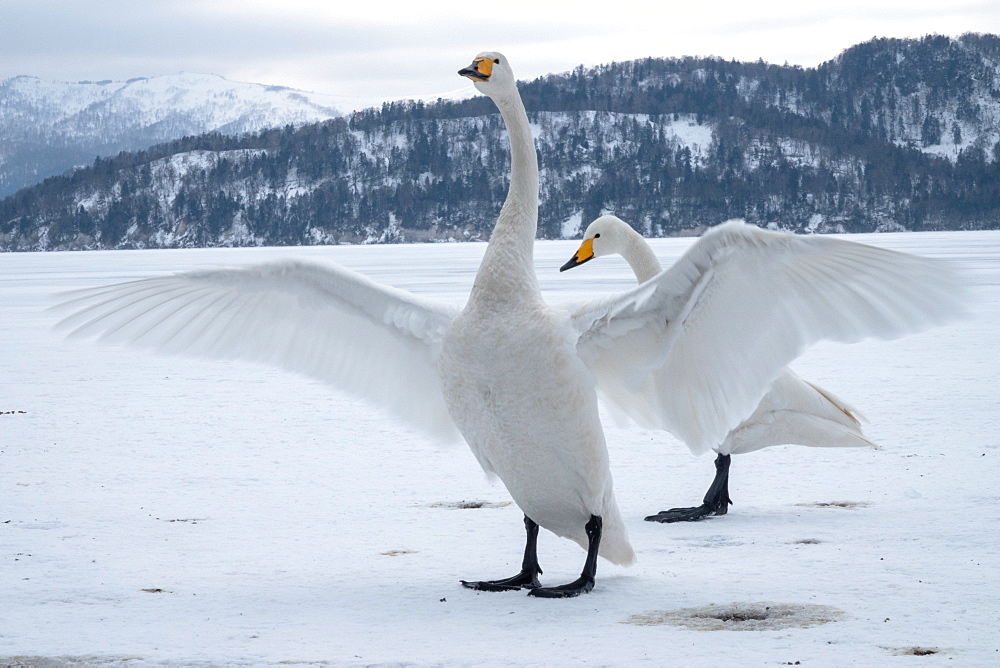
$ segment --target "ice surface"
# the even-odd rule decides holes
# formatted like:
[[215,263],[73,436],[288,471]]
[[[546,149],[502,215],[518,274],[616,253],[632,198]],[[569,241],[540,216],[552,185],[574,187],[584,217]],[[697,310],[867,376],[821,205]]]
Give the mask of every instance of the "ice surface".
[[[438,664],[795,665],[995,665],[1000,656],[996,620],[1000,607],[1000,465],[1000,232],[870,235],[864,242],[957,261],[973,282],[973,314],[968,320],[897,341],[817,346],[792,367],[857,407],[869,418],[866,431],[884,450],[773,448],[733,458],[730,515],[693,524],[661,525],[641,521],[649,512],[699,502],[715,470],[709,457],[693,458],[684,446],[664,434],[606,422],[616,489],[640,561],[630,569],[600,563],[595,591],[577,599],[556,601],[464,590],[458,579],[508,577],[519,568],[524,537],[520,513],[502,486],[488,483],[467,448],[438,448],[377,411],[313,382],[258,366],[174,358],[62,339],[50,330],[56,316],[44,310],[53,292],[181,270],[291,256],[333,259],[388,284],[457,302],[465,299],[485,244],[0,254],[0,663],[81,663],[117,665]],[[561,275],[557,269],[578,246],[571,240],[538,244],[536,262],[543,287],[555,302],[627,288],[634,280],[625,263],[610,257]],[[538,548],[546,584],[575,579],[585,555],[577,546],[542,531]],[[652,241],[664,264],[673,261],[691,239]]]

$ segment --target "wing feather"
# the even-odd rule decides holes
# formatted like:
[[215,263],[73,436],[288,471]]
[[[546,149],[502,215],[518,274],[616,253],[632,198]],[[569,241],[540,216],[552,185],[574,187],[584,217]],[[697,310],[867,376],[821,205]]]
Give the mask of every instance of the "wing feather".
[[617,408],[647,426],[668,429],[700,453],[721,442],[728,432],[751,414],[775,378],[809,345],[824,339],[850,343],[868,337],[893,338],[951,320],[962,313],[963,283],[947,263],[833,238],[768,232],[736,220],[711,229],[672,267],[635,289],[578,307],[571,316],[579,334],[578,350],[595,372],[601,392]]
[[260,362],[313,377],[390,409],[414,425],[440,438],[454,439],[458,435],[446,407],[436,367],[441,338],[458,309],[425,300],[404,291],[378,284],[355,272],[339,266],[287,261],[252,267],[191,272],[70,292],[53,308],[67,316],[56,326],[74,337],[95,337],[101,341],[137,346],[169,353]]

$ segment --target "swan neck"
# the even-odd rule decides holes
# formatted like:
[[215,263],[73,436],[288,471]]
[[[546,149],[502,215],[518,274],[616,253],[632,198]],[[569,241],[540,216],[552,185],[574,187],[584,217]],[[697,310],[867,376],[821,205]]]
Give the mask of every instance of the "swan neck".
[[538,174],[537,155],[529,121],[519,94],[515,94],[512,98],[507,98],[497,103],[507,129],[511,152],[511,174],[509,190],[498,224],[505,223],[503,214],[505,209],[516,207],[527,214],[528,221],[517,221],[523,236],[528,236],[533,244],[537,227],[538,192]]
[[662,271],[662,266],[647,241],[636,231],[629,227],[626,233],[621,254],[631,267],[638,282],[642,283],[654,277]]
[[474,296],[491,290],[490,299],[510,299],[518,296],[537,300],[541,298],[534,269],[533,254],[537,226],[538,206],[538,163],[533,137],[525,109],[517,91],[513,95],[495,100],[507,129],[511,152],[511,173],[508,193],[491,236],[474,288]]

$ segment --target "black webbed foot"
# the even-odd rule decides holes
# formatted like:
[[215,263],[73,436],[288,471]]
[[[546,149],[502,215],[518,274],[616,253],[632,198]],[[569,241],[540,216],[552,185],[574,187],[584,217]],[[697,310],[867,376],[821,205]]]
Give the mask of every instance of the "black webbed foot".
[[539,526],[525,514],[524,521],[526,532],[526,542],[521,571],[517,575],[504,579],[489,581],[460,581],[463,586],[472,590],[494,592],[518,590],[524,588],[532,589],[540,586],[538,575],[543,574],[537,560],[537,538]]
[[578,596],[581,594],[588,593],[593,589],[595,582],[594,577],[582,576],[573,582],[563,585],[551,587],[539,587],[531,589],[528,593],[529,596],[548,598],[569,598]]
[[697,521],[710,516],[719,516],[727,514],[729,505],[732,504],[728,490],[729,471],[731,455],[719,455],[715,460],[716,475],[701,505],[694,507],[683,507],[673,508],[643,518],[647,521],[663,523],[671,523],[685,521]]
[[687,508],[675,508],[668,510],[660,511],[659,513],[645,517],[645,521],[664,523],[670,523],[686,521],[697,521],[709,516],[716,514],[714,509],[704,504],[699,506]]
[[592,515],[589,522],[585,526],[585,530],[588,537],[588,552],[583,571],[578,579],[568,584],[550,587],[540,587],[532,589],[528,594],[532,596],[546,598],[569,598],[578,596],[585,593],[589,593],[594,587],[596,575],[596,565],[602,533],[602,517]]
[[578,579],[568,584],[551,587],[540,587],[537,576],[542,573],[537,561],[536,547],[537,543],[538,525],[525,515],[525,523],[527,539],[521,573],[510,578],[491,581],[460,581],[464,587],[479,591],[511,591],[523,588],[529,589],[529,595],[546,598],[570,598],[589,592],[594,588],[596,573],[596,565],[602,532],[602,517],[592,515],[589,522],[584,526],[588,539],[588,552],[583,571]]
[[518,590],[524,588],[532,589],[540,587],[540,584],[537,576],[542,571],[532,572],[522,570],[520,573],[509,578],[490,581],[468,581],[462,580],[461,583],[464,587],[479,591],[487,591],[494,592]]

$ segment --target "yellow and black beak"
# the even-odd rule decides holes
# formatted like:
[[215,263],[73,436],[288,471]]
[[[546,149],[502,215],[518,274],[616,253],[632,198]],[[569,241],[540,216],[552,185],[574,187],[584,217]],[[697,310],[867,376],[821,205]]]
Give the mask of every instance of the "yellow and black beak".
[[494,61],[488,58],[476,58],[470,66],[458,71],[459,75],[464,76],[476,82],[484,82],[488,81],[492,73]]
[[560,268],[560,272],[567,270],[580,265],[594,258],[593,245],[593,237],[583,241],[583,242],[572,258]]

